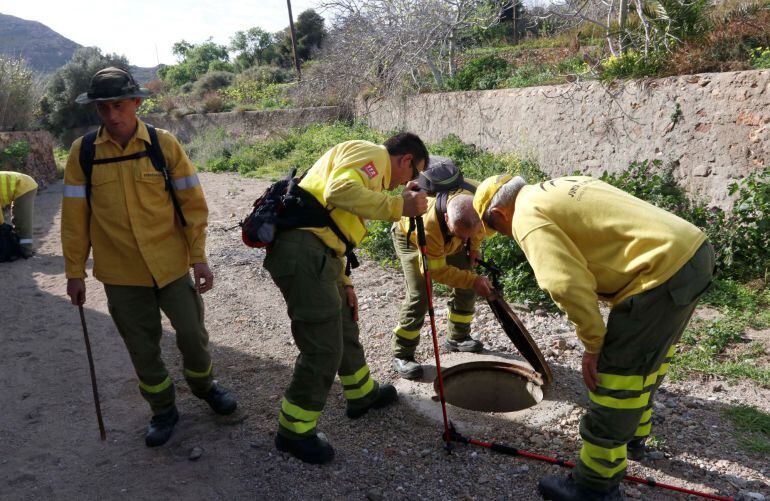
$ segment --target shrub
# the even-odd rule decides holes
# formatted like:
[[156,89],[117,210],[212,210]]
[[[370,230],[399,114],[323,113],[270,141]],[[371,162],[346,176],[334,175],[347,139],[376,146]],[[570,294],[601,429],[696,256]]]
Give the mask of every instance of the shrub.
[[264,86],[265,85],[290,82],[294,79],[294,73],[289,70],[275,66],[259,66],[249,68],[238,75],[237,80],[255,82]]
[[511,75],[512,69],[508,62],[501,58],[494,55],[486,55],[469,61],[453,78],[446,80],[446,87],[452,90],[480,90],[495,89]]
[[9,145],[4,148],[0,149],[0,167],[5,168],[6,165],[10,165],[12,170],[19,170],[26,164],[30,151],[30,146],[28,142],[24,140],[19,140]]
[[234,105],[240,105],[244,109],[276,109],[289,108],[293,106],[293,101],[288,95],[288,91],[294,84],[275,84],[263,85],[253,81],[237,81],[234,85],[220,90],[220,93],[226,100]]
[[234,74],[226,71],[215,71],[213,72],[207,73],[194,82],[192,92],[196,97],[200,98],[208,94],[228,86],[234,81]]
[[631,49],[618,56],[611,56],[602,62],[601,80],[606,81],[610,81],[622,78],[638,78],[656,75],[662,67],[662,62],[659,54],[653,52],[646,56],[641,52]]
[[32,70],[28,69],[23,60],[11,59],[0,55],[0,130],[20,130],[30,128],[33,120],[35,102],[37,98]]
[[752,68],[757,69],[770,69],[770,47],[759,47],[749,51],[749,63]]
[[231,107],[227,105],[223,98],[215,92],[210,92],[202,97],[200,101],[196,107],[196,111],[200,113],[217,113],[231,110]]

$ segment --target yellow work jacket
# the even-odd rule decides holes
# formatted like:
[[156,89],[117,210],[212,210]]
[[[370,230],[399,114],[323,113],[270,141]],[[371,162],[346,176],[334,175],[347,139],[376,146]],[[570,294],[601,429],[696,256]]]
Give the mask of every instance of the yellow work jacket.
[[[438,215],[435,209],[436,199],[428,196],[428,208],[423,218],[426,237],[426,251],[428,259],[428,266],[431,278],[447,286],[464,289],[471,289],[478,275],[472,270],[464,270],[447,264],[446,257],[462,250],[467,241],[453,235],[444,235],[438,219],[444,215]],[[482,227],[479,232],[470,239],[470,250],[478,251],[484,236]],[[409,227],[409,217],[402,217],[398,225],[402,232],[407,236]],[[449,196],[447,202],[458,195],[474,195],[470,191],[462,190]],[[418,245],[416,231],[413,231],[410,237],[410,243],[416,247]],[[479,184],[471,180],[466,180],[474,184]]]
[[[84,278],[89,249],[93,248],[94,276],[104,283],[115,285],[154,286],[162,287],[186,274],[193,263],[205,263],[205,231],[207,224],[208,208],[194,168],[178,142],[169,132],[157,128],[157,136],[166,161],[187,226],[183,227],[177,217],[162,174],[155,169],[149,157],[94,165],[91,178],[91,205],[86,200],[86,180],[78,160],[82,138],[76,139],[71,148],[65,171],[61,232],[66,278]],[[96,159],[120,157],[144,151],[150,140],[145,124],[139,120],[137,130],[124,149],[102,128],[95,142]]]
[[12,171],[0,171],[0,224],[4,224],[4,217],[2,209],[11,204],[17,198],[39,187],[34,179],[26,174]]
[[606,329],[597,304],[600,298],[614,305],[633,295],[655,288],[669,279],[691,258],[707,238],[697,227],[678,217],[597,179],[583,176],[561,178],[523,187],[516,198],[512,226],[513,237],[520,245],[533,269],[539,286],[547,292],[575,326],[577,334],[589,353],[601,352]]
[[[389,187],[391,176],[390,155],[385,147],[366,141],[354,140],[341,143],[328,150],[311,168],[300,183],[300,187],[308,191],[331,212],[331,217],[345,236],[354,246],[358,246],[365,236],[367,231],[365,224],[366,219],[397,221],[403,213],[403,197],[393,196],[381,192]],[[345,246],[329,227],[304,229],[314,234],[341,257],[345,254]],[[344,277],[345,284],[350,284],[348,277]]]

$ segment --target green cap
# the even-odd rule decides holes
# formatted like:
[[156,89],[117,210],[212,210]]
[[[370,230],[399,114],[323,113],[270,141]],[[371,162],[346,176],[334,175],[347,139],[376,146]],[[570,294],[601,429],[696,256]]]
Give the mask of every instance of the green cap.
[[79,95],[75,101],[79,104],[86,104],[97,101],[119,100],[123,99],[140,98],[144,98],[150,96],[150,92],[147,88],[140,87],[128,71],[115,67],[108,67],[97,72],[91,79],[88,91]]

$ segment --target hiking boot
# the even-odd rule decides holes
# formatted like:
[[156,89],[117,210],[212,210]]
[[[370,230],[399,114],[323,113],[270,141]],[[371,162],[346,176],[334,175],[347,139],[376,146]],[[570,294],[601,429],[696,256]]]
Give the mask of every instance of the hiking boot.
[[549,475],[542,478],[538,484],[538,489],[544,500],[559,501],[619,501],[624,499],[620,492],[619,486],[617,485],[605,492],[594,490],[576,483],[573,479],[571,473],[563,477],[555,475]]
[[148,447],[156,447],[165,444],[171,436],[175,425],[178,422],[179,416],[176,406],[167,411],[153,416],[146,432],[145,442]]
[[654,451],[654,450],[646,445],[646,438],[636,439],[627,443],[627,458],[636,461],[643,461],[647,459],[663,459],[663,453]]
[[365,414],[371,409],[377,409],[385,407],[397,401],[398,399],[398,393],[394,386],[389,384],[387,384],[378,386],[377,394],[371,403],[365,407],[352,407],[349,401],[346,410],[346,414],[348,418],[353,419],[359,418]]
[[20,248],[20,254],[24,259],[28,259],[34,256],[35,252],[32,246],[24,245],[23,244]]
[[290,439],[280,434],[276,434],[275,443],[277,450],[288,453],[304,462],[312,464],[323,464],[332,461],[334,457],[334,449],[322,434],[299,439]]
[[206,395],[198,398],[200,398],[207,402],[214,412],[220,415],[230,415],[237,409],[237,403],[233,396],[227,391],[214,382]]
[[392,367],[398,373],[401,378],[410,380],[419,379],[423,374],[423,367],[413,359],[399,358],[393,358]]
[[483,351],[483,343],[472,338],[471,336],[458,340],[453,340],[447,337],[444,340],[444,346],[447,351],[454,352],[468,352],[477,353]]

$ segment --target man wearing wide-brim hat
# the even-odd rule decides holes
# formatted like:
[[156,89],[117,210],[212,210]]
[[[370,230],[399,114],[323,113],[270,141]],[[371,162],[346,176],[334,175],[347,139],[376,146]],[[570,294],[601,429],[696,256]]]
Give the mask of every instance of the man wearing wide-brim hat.
[[[540,493],[548,500],[621,500],[619,484],[627,469],[627,458],[638,460],[646,456],[645,442],[651,431],[653,398],[664,377],[679,340],[699,300],[712,280],[715,254],[704,233],[686,221],[597,179],[585,176],[562,177],[529,186],[521,177],[502,175],[483,180],[474,196],[474,205],[487,229],[515,239],[532,267],[538,283],[566,313],[585,349],[582,362],[583,379],[589,391],[589,407],[580,424],[582,447],[576,467],[568,477],[547,476],[539,482]],[[608,301],[612,306],[606,325],[598,307],[598,300]]]
[[174,386],[161,357],[160,340],[162,334],[161,311],[167,316],[176,332],[176,341],[183,358],[184,376],[194,395],[206,401],[217,414],[231,414],[238,407],[235,399],[213,380],[213,366],[208,347],[208,334],[204,325],[204,308],[201,295],[213,287],[213,275],[207,264],[205,246],[208,211],[206,201],[194,168],[175,137],[165,130],[155,129],[137,118],[136,110],[150,91],[139,86],[127,70],[110,66],[92,76],[88,91],[78,96],[76,102],[82,104],[95,103],[102,125],[98,130],[75,140],[71,148],[65,171],[62,217],[62,240],[68,293],[74,305],[82,305],[86,299],[86,260],[93,249],[93,274],[104,286],[110,314],[127,348],[136,372],[140,393],[148,402],[153,414],[145,439],[147,446],[160,446],[169,439],[179,416],[175,402]]

